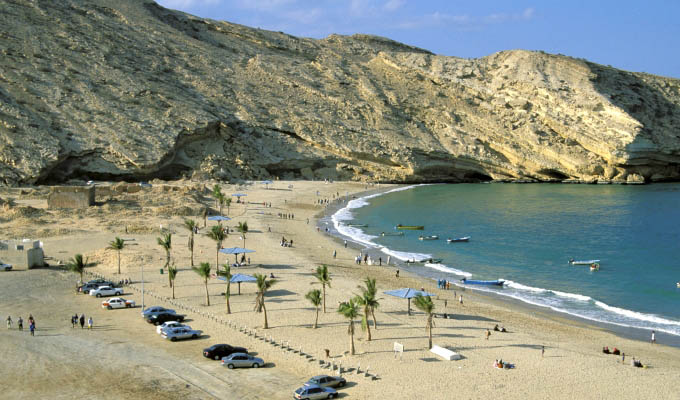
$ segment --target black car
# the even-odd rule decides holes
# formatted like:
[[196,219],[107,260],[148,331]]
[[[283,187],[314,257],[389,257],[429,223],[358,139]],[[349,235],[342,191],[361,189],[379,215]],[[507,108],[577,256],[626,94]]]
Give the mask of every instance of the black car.
[[159,325],[169,321],[175,321],[182,322],[186,317],[183,315],[172,313],[164,312],[162,313],[154,314],[146,318],[146,321],[155,325]]
[[111,282],[105,281],[101,281],[99,282],[89,282],[79,287],[79,291],[85,294],[89,294],[89,290],[96,289],[102,286],[107,286],[112,287],[112,288],[116,286]]
[[247,349],[240,347],[234,347],[230,345],[226,344],[216,344],[212,346],[204,349],[203,352],[204,357],[211,358],[215,360],[219,360],[233,353],[248,353]]

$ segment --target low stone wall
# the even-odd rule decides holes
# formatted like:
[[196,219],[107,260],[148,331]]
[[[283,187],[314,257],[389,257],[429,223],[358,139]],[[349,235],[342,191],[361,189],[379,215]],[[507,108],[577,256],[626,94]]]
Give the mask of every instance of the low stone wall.
[[86,208],[95,204],[95,186],[64,186],[62,187],[53,187],[51,192],[48,196],[48,208]]

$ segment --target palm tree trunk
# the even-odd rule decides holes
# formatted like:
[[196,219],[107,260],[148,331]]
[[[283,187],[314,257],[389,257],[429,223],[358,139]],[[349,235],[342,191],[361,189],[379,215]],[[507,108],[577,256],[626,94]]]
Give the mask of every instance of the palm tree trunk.
[[371,314],[373,319],[374,325],[375,330],[378,330],[377,325],[376,317],[375,316],[374,309],[371,309]]
[[121,274],[120,267],[120,249],[118,252],[118,272],[119,276]]
[[353,355],[355,354],[355,349],[353,337],[354,334],[353,329],[353,321],[351,321],[350,324],[350,339],[351,343],[350,350],[350,354]]
[[230,314],[231,314],[230,305],[229,298],[230,300],[230,281],[227,281],[226,299],[227,309],[227,313]]
[[428,349],[431,349],[432,347],[432,328],[431,315],[428,319],[428,327],[427,325],[428,331],[429,345]]
[[318,324],[318,320],[319,310],[317,306],[316,308],[316,315],[315,322],[313,328],[316,329],[317,329]]
[[189,244],[191,255],[191,265],[193,268],[194,264],[194,234],[192,229],[192,231]]
[[219,252],[220,246],[218,243],[217,247],[216,256],[216,269],[218,273],[219,271]]
[[262,301],[262,308],[264,312],[264,329],[268,329],[268,324],[267,313],[266,308],[264,304],[264,298]]
[[206,277],[205,282],[206,297],[207,305],[210,306],[209,294],[208,289],[208,281]]
[[367,336],[367,340],[370,341],[371,341],[371,333],[369,319],[368,321],[369,313],[367,306],[364,310],[364,317],[366,321]]
[[175,299],[175,294],[174,283],[172,286],[172,299]]
[[322,284],[323,296],[323,312],[326,313],[326,301],[325,288],[325,284],[326,283]]

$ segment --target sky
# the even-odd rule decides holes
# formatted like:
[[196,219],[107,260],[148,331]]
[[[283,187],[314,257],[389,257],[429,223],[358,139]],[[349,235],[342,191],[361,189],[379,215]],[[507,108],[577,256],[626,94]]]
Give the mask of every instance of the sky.
[[362,33],[382,36],[442,55],[469,58],[482,57],[499,51],[515,49],[537,50],[580,58],[625,70],[650,73],[680,79],[680,0],[619,1],[601,0],[512,0],[311,0],[155,0],[162,6],[206,18],[226,21],[273,31],[281,31],[296,36],[321,39],[333,33],[347,35]]

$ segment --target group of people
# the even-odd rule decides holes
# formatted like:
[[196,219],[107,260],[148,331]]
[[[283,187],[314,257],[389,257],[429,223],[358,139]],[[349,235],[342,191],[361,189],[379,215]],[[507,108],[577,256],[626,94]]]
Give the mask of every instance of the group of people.
[[278,213],[278,217],[284,219],[294,219],[294,214],[290,213]]
[[497,323],[494,327],[494,331],[496,331],[506,333],[507,331],[505,327],[500,327],[500,329],[498,324]]
[[444,279],[440,279],[436,282],[438,282],[438,288],[441,289],[449,290],[450,288],[450,281],[448,281]]
[[293,242],[292,238],[289,242],[285,237],[282,237],[280,244],[283,247],[293,247]]
[[608,346],[604,346],[602,352],[605,354],[621,355],[621,351],[615,347],[614,347],[612,351],[609,350]]
[[[84,313],[83,315],[82,313],[79,317],[78,314],[74,314],[71,318],[72,328],[75,328],[79,323],[82,329],[84,329],[86,321]],[[87,320],[87,327],[91,330],[93,326],[93,319],[91,315]]]
[[[35,336],[35,332],[36,326],[34,317],[30,314],[29,313],[28,321],[29,325],[29,329],[31,336]],[[19,331],[23,331],[24,320],[20,315],[17,320],[18,329]],[[13,325],[13,321],[10,315],[9,314],[6,320],[7,325],[7,329],[11,329]]]

